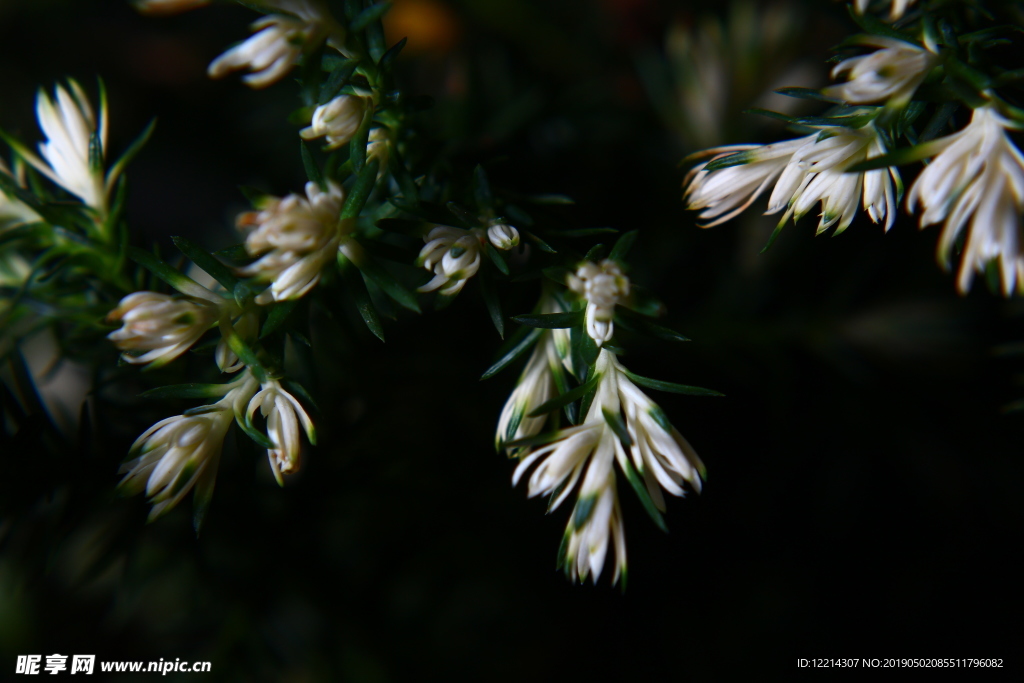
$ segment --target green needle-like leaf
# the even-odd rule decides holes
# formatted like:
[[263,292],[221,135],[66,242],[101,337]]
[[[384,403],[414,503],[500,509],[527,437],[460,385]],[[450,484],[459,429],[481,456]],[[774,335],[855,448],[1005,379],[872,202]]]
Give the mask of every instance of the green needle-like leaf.
[[623,370],[623,373],[631,380],[637,384],[651,389],[665,392],[697,396],[711,396],[722,397],[725,395],[720,392],[700,387],[678,384],[649,378],[637,375],[627,370]]
[[552,329],[569,328],[583,324],[584,315],[584,311],[572,311],[571,312],[540,314],[527,314],[515,316],[511,319],[521,324],[537,328]]
[[596,387],[600,377],[595,376],[585,383],[578,386],[573,389],[547,401],[536,408],[526,416],[532,418],[542,416],[560,409],[582,398],[590,391]]
[[[492,377],[503,370],[521,356],[534,345],[543,333],[543,329],[525,327],[521,327],[509,341],[515,343],[507,352],[480,377],[481,382]],[[517,341],[516,337],[520,337]]]

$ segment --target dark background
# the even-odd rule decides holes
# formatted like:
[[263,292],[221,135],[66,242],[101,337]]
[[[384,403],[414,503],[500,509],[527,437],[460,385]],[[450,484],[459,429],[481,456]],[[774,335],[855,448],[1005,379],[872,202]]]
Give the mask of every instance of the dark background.
[[[215,680],[402,680],[465,676],[486,680],[719,676],[724,672],[792,675],[799,657],[985,657],[1015,665],[1020,648],[1021,416],[1000,410],[1021,395],[1021,359],[996,352],[1021,337],[1020,305],[991,295],[980,280],[965,298],[934,261],[937,226],[921,232],[903,215],[888,235],[862,216],[839,238],[814,237],[815,218],[786,228],[770,253],[758,255],[775,221],[751,214],[712,230],[699,230],[681,202],[679,159],[697,147],[787,136],[737,113],[787,72],[824,84],[828,47],[854,30],[840,5],[796,3],[793,41],[743,71],[760,85],[727,84],[734,93],[717,140],[674,122],[651,89],[651,63],[667,68],[662,45],[670,26],[701,26],[694,6],[663,1],[398,0],[388,40],[411,35],[403,66],[407,86],[439,100],[426,119],[466,162],[488,161],[493,183],[525,192],[562,192],[577,199],[571,218],[582,226],[641,230],[632,277],[667,301],[670,322],[695,341],[678,346],[635,339],[623,363],[639,374],[719,389],[727,398],[655,397],[709,466],[704,494],[669,502],[668,536],[658,531],[622,486],[631,575],[626,593],[609,587],[610,569],[596,586],[572,586],[553,568],[567,510],[545,517],[543,504],[508,486],[513,465],[492,451],[493,426],[518,370],[478,383],[499,344],[473,282],[450,309],[389,322],[384,346],[351,319],[318,324],[312,388],[321,405],[321,445],[307,452],[303,471],[279,491],[256,448],[227,446],[207,527],[195,538],[187,504],[148,526],[145,501],[114,499],[117,463],[143,428],[190,405],[139,403],[134,393],[177,376],[127,374],[91,398],[100,446],[62,454],[4,453],[4,518],[0,525],[0,671],[12,672],[16,654],[93,653],[103,660],[209,659]],[[70,74],[95,93],[94,77],[105,78],[111,101],[111,149],[123,149],[154,115],[158,132],[130,170],[130,217],[139,245],[184,233],[215,249],[231,243],[242,183],[284,195],[304,182],[293,127],[283,121],[297,103],[292,82],[253,93],[235,78],[209,82],[205,65],[245,32],[253,13],[223,4],[167,20],[141,17],[120,1],[0,0],[0,126],[30,142],[38,139],[32,110],[35,91]],[[528,310],[533,292],[517,292],[508,299]],[[716,54],[698,49],[700,64]]]

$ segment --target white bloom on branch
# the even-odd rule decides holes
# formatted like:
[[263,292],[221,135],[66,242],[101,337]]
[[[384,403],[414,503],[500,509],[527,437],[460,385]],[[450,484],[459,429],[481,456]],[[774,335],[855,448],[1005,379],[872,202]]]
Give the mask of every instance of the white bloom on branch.
[[305,410],[295,397],[283,389],[277,380],[270,380],[262,385],[261,390],[249,402],[246,417],[249,422],[258,408],[266,419],[267,433],[274,447],[267,452],[271,468],[278,483],[283,485],[282,475],[297,472],[300,464],[301,446],[299,434],[300,423],[310,442],[315,444],[315,430],[312,422]]
[[[914,4],[915,0],[891,0],[889,20],[895,21],[901,18],[910,5]],[[864,14],[873,0],[854,0],[855,11],[860,14]]]
[[435,277],[416,291],[423,292],[438,290],[441,295],[454,296],[462,289],[468,279],[475,275],[481,264],[481,237],[477,232],[449,226],[437,225],[423,238],[426,243],[421,250],[417,260],[417,264],[435,273]]
[[211,0],[135,0],[134,5],[138,11],[144,14],[159,15],[169,15],[183,12],[210,4]]
[[931,51],[902,40],[881,36],[861,36],[858,44],[880,48],[870,54],[845,59],[834,67],[831,74],[834,79],[846,73],[848,80],[844,83],[828,87],[822,91],[826,96],[842,100],[851,104],[869,104],[889,101],[892,106],[902,106],[909,101],[918,87],[938,63],[940,57]]
[[149,516],[150,522],[173,508],[194,486],[198,486],[197,507],[205,507],[211,494],[224,438],[233,420],[240,415],[240,408],[253,394],[259,385],[249,373],[232,384],[223,399],[198,411],[165,419],[153,425],[138,438],[129,453],[136,456],[118,470],[125,475],[119,485],[119,490],[126,495],[133,495],[145,490],[153,506]]
[[[699,493],[704,469],[694,450],[667,421],[662,411],[626,377],[614,354],[602,349],[593,370],[598,378],[595,397],[582,424],[558,431],[548,442],[523,457],[513,476],[513,486],[536,464],[528,480],[528,496],[553,495],[549,510],[555,510],[580,483],[577,502],[567,528],[560,561],[572,578],[592,576],[595,583],[601,573],[609,543],[613,543],[616,557],[615,583],[626,566],[625,542],[616,490],[616,478],[613,465],[616,461],[628,478],[635,471],[642,480],[654,504],[663,511],[664,503],[661,487],[673,495],[684,496],[683,483],[687,482]],[[622,419],[629,437],[627,446],[609,423],[609,419]]]
[[43,175],[101,213],[107,210],[107,192],[102,161],[107,144],[107,119],[104,102],[98,120],[82,88],[76,81],[68,79],[69,90],[57,84],[53,100],[42,90],[38,92],[36,109],[39,125],[47,140],[39,144],[41,159],[27,150],[22,151],[22,156]]
[[589,261],[581,264],[575,273],[567,276],[567,284],[570,289],[587,300],[585,319],[587,333],[599,346],[611,339],[614,331],[613,315],[615,307],[620,300],[629,295],[630,287],[629,279],[624,274],[618,264],[610,260],[604,260],[599,265]]
[[515,227],[502,223],[494,223],[488,227],[487,232],[488,239],[494,247],[504,250],[510,250],[519,244],[520,238],[518,231]]
[[239,270],[241,274],[272,282],[271,286],[256,297],[256,302],[262,305],[277,301],[300,298],[319,282],[323,268],[335,257],[344,226],[340,224],[339,217],[344,198],[343,189],[338,185],[329,181],[327,192],[322,192],[316,183],[310,182],[306,186],[306,197],[292,193],[283,199],[267,197],[259,210],[241,214],[236,221],[238,228],[248,231],[245,244],[248,254],[262,257]]
[[547,419],[546,414],[534,418],[527,415],[555,396],[555,385],[551,367],[560,363],[555,350],[554,341],[550,332],[545,331],[536,345],[519,379],[516,387],[506,402],[501,412],[495,438],[495,448],[501,450],[505,442],[532,436],[540,432]]
[[329,102],[316,108],[312,117],[311,125],[301,130],[299,135],[307,141],[325,136],[327,142],[326,149],[335,149],[349,142],[357,132],[367,111],[368,98],[355,95],[340,95]]
[[960,293],[969,291],[975,272],[983,272],[990,261],[997,260],[1004,294],[1008,296],[1016,289],[1024,288],[1024,251],[1021,244],[1021,215],[1024,210],[1024,158],[1007,135],[1007,129],[1017,127],[1002,117],[991,104],[974,110],[971,122],[961,131],[925,144],[929,153],[937,155],[920,173],[909,193],[908,208],[920,207],[920,227],[945,221],[945,225],[937,247],[940,264],[948,266],[952,250],[958,237],[969,223],[969,229],[963,249],[957,283]]
[[706,151],[715,160],[729,157],[730,164],[707,172],[705,163],[691,170],[684,181],[687,209],[702,211],[699,218],[707,222],[701,227],[712,227],[733,218],[745,209],[771,185],[775,184],[766,214],[771,215],[786,210],[779,224],[784,224],[791,216],[797,221],[820,202],[822,206],[817,234],[837,224],[836,234],[842,233],[851,223],[861,205],[874,223],[884,222],[886,231],[893,225],[896,209],[896,189],[902,181],[894,167],[849,174],[848,169],[861,162],[885,154],[886,150],[877,130],[870,123],[860,128],[830,127],[817,134],[763,146],[741,145],[718,148]]
[[379,164],[378,178],[384,174],[388,166],[390,151],[389,147],[390,143],[390,130],[386,127],[381,126],[370,130],[366,152],[366,162],[368,163],[376,159]]
[[162,365],[176,358],[187,350],[218,320],[220,309],[215,302],[187,297],[174,297],[157,292],[139,291],[124,297],[119,304],[107,317],[108,322],[122,322],[121,328],[109,334],[108,338],[120,349],[126,352],[121,356],[126,362],[134,364],[151,363]]
[[320,7],[310,2],[299,0],[287,4],[279,2],[273,4],[295,16],[277,15],[268,15],[254,22],[250,27],[254,34],[245,41],[222,54],[208,66],[208,75],[212,78],[221,78],[234,71],[246,69],[252,72],[242,77],[244,82],[254,88],[264,88],[280,80],[294,67],[304,50],[313,49],[328,35],[328,19]]

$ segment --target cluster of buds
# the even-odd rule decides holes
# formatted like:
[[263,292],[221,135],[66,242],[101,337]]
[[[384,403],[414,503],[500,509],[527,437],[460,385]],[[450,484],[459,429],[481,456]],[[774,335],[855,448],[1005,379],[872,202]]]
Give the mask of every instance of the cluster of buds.
[[600,346],[611,339],[614,331],[613,317],[615,305],[629,295],[630,285],[628,277],[624,275],[620,266],[613,260],[605,260],[598,264],[588,261],[580,264],[575,273],[567,276],[567,286],[587,301],[585,317],[587,334]]
[[342,188],[330,180],[326,193],[313,182],[307,183],[305,197],[293,193],[282,199],[274,197],[265,198],[258,210],[241,214],[236,221],[240,230],[248,231],[244,247],[251,256],[261,256],[258,260],[240,270],[241,274],[271,282],[270,287],[256,297],[256,303],[263,304],[301,297],[317,284],[324,266],[334,259],[342,236],[351,225],[339,219],[344,196]]
[[123,352],[122,357],[128,363],[162,365],[176,358],[186,351],[212,326],[218,321],[225,301],[220,297],[205,299],[190,297],[173,297],[166,294],[147,291],[139,291],[124,297],[119,304],[107,317],[108,322],[122,322],[122,327],[107,336]]
[[613,545],[615,553],[614,584],[626,572],[626,551],[621,511],[617,500],[615,462],[640,494],[648,498],[653,506],[663,512],[665,503],[661,488],[676,496],[684,495],[684,482],[699,492],[704,468],[692,447],[668,421],[663,412],[628,377],[614,354],[604,348],[595,363],[596,394],[581,424],[556,431],[548,441],[523,454],[513,476],[513,486],[536,464],[528,480],[528,496],[552,495],[549,510],[555,510],[579,486],[575,508],[567,526],[559,561],[570,578],[584,580],[589,574],[596,583],[604,565],[609,544]]

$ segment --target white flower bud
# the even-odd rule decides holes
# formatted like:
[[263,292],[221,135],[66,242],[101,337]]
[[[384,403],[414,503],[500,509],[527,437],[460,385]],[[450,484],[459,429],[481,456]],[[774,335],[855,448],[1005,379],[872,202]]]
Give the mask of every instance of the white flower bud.
[[469,278],[476,274],[479,268],[481,259],[480,250],[481,243],[479,237],[471,231],[448,226],[436,226],[423,238],[427,242],[421,251],[418,260],[419,264],[435,273],[435,277],[416,291],[427,292],[439,289],[439,293],[452,297],[459,292]]
[[488,238],[492,245],[499,249],[506,250],[510,250],[519,244],[519,233],[515,227],[502,223],[498,223],[490,226],[487,231]]
[[390,132],[388,128],[384,127],[378,127],[372,129],[369,134],[366,152],[366,157],[367,163],[375,159],[379,162],[378,178],[385,173],[388,165],[389,159]]
[[298,16],[268,15],[254,22],[250,27],[255,33],[249,39],[225,52],[208,66],[208,75],[212,78],[222,78],[232,71],[247,69],[251,72],[242,78],[244,82],[254,88],[264,88],[283,78],[294,66],[305,48],[312,47],[321,42],[326,34],[326,21],[320,9],[311,3],[303,1],[287,4],[279,3],[282,9]]
[[263,384],[261,391],[254,396],[248,404],[247,419],[250,421],[257,408],[261,409],[261,414],[267,419],[267,433],[275,448],[267,450],[272,471],[279,484],[283,484],[282,475],[298,471],[301,451],[299,436],[299,426],[300,422],[310,442],[315,444],[315,431],[312,421],[299,402],[289,393],[283,389],[278,381],[272,380]]
[[[174,359],[193,345],[218,319],[219,307],[212,302],[189,298],[174,298],[165,294],[146,291],[139,291],[124,297],[119,304],[108,316],[108,321],[122,321],[123,327],[107,336],[120,349],[127,352],[121,356],[125,361],[132,364],[151,363],[164,364]],[[147,351],[141,355],[134,355],[130,351]]]
[[329,102],[316,108],[313,115],[311,125],[301,130],[300,135],[303,139],[308,140],[326,136],[327,144],[327,149],[335,149],[349,142],[359,129],[367,109],[368,99],[354,95],[340,95]]
[[580,265],[575,274],[570,274],[567,279],[567,284],[571,290],[582,296],[587,302],[585,317],[588,334],[599,346],[610,339],[615,329],[612,322],[615,307],[620,300],[628,295],[630,290],[629,280],[614,261],[606,260],[599,265],[588,261]]

